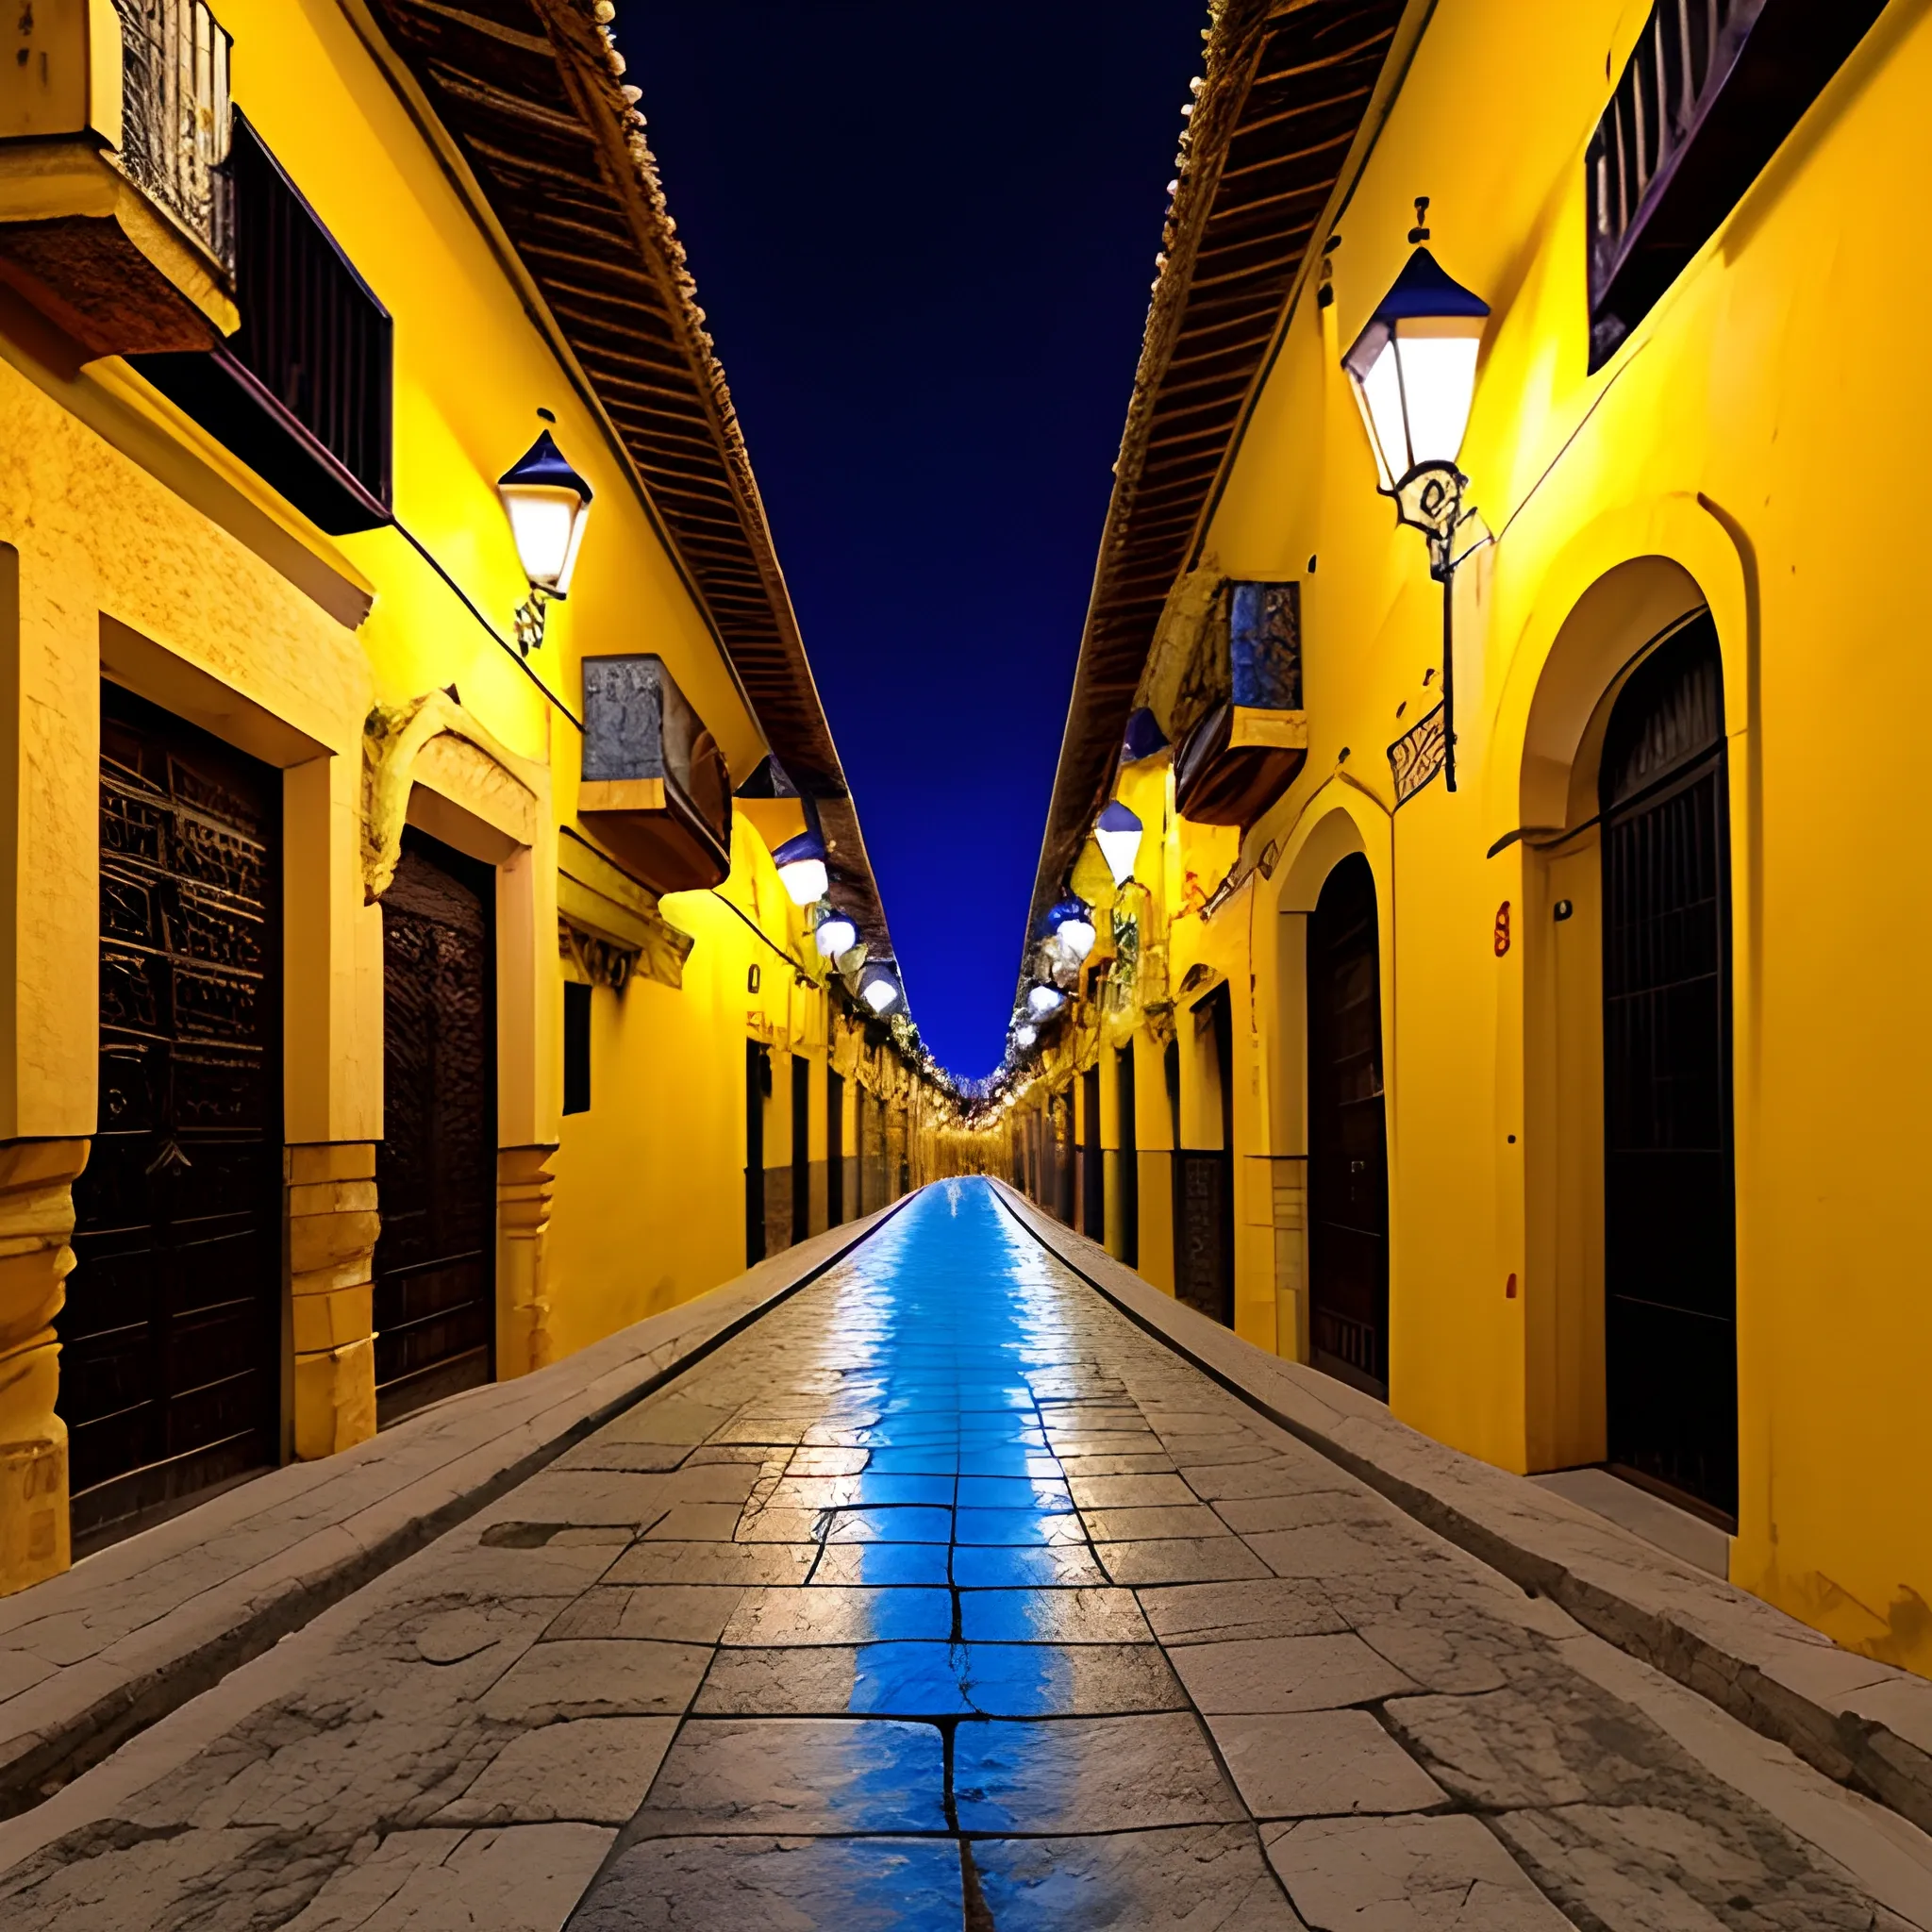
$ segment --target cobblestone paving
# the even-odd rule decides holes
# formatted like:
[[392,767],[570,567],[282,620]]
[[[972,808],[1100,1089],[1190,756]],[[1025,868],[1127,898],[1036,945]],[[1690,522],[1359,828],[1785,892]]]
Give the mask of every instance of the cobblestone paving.
[[1124,1320],[1023,1233],[980,1183],[929,1190],[844,1264],[508,1498],[162,1724],[51,1802],[46,1843],[1,1836],[0,1922],[9,1932],[290,1927],[305,1932],[599,1932],[766,1928],[1318,1928],[1318,1932],[1832,1932],[1907,1927],[1849,1875],[1558,1655],[1575,1629],[1267,1424]]

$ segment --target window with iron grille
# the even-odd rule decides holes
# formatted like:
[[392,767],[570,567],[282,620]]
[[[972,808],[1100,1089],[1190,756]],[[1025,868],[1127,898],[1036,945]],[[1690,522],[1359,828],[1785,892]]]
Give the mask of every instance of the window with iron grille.
[[1606,361],[1718,228],[1882,11],[1882,0],[1657,0],[1586,153],[1591,369]]
[[211,353],[138,357],[140,371],[319,526],[333,535],[380,526],[391,521],[392,320],[244,116],[236,112],[228,167],[232,192],[238,331]]

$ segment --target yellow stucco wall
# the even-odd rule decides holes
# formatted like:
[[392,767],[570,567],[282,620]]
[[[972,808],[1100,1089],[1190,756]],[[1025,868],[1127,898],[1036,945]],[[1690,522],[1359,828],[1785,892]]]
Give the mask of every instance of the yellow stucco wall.
[[[1174,983],[1198,960],[1236,979],[1237,1136],[1244,1157],[1302,1152],[1299,919],[1343,852],[1366,853],[1378,892],[1391,1175],[1392,1407],[1407,1422],[1509,1469],[1591,1461],[1603,1451],[1601,1091],[1593,842],[1553,856],[1496,841],[1524,825],[1579,824],[1593,811],[1594,740],[1619,673],[1673,618],[1707,604],[1723,648],[1730,758],[1741,1499],[1731,1576],[1859,1651],[1932,1674],[1932,1491],[1920,1478],[1919,1411],[1932,1341],[1916,1240],[1932,1041],[1921,983],[1932,916],[1916,882],[1927,815],[1906,717],[1917,681],[1922,537],[1908,465],[1932,412],[1916,370],[1924,265],[1896,219],[1903,158],[1921,152],[1932,75],[1932,9],[1893,4],[1709,242],[1602,371],[1587,372],[1583,151],[1648,8],[1628,0],[1526,9],[1507,0],[1439,8],[1339,226],[1334,307],[1299,306],[1258,398],[1203,545],[1228,577],[1301,581],[1309,759],[1295,786],[1242,841],[1241,863],[1271,862],[1207,922],[1183,916],[1169,940]],[[1404,262],[1416,194],[1428,193],[1435,254],[1493,306],[1462,463],[1488,543],[1461,567],[1456,588],[1459,791],[1435,784],[1395,814],[1385,747],[1432,704],[1442,621],[1418,535],[1394,526],[1339,358]],[[1239,1205],[1238,1327],[1263,1341],[1265,1233]],[[1507,900],[1515,938],[1500,958],[1491,933]],[[1274,1341],[1295,1353],[1290,1295]],[[1558,927],[1549,908],[1565,896],[1581,916]],[[1142,1058],[1141,1112],[1159,1098]]]
[[[377,1214],[373,1145],[382,1136],[382,915],[366,898],[371,707],[425,722],[404,774],[408,819],[497,868],[497,1374],[517,1374],[728,1278],[744,1267],[744,1041],[756,1037],[813,1060],[815,1158],[823,1159],[826,1055],[843,1054],[850,1113],[862,1080],[901,1122],[926,1105],[902,1062],[832,1018],[822,966],[749,819],[735,824],[732,873],[718,892],[671,895],[658,910],[693,942],[677,988],[640,971],[621,991],[593,988],[591,1110],[562,1118],[558,835],[575,824],[582,655],[652,652],[662,658],[741,781],[766,750],[758,725],[603,420],[534,316],[529,284],[437,126],[413,114],[386,55],[334,0],[227,0],[235,99],[394,320],[395,515],[506,636],[526,588],[494,484],[554,410],[557,440],[596,491],[579,570],[529,666],[561,703],[549,701],[396,529],[326,538],[117,358],[88,363],[8,291],[0,299],[0,741],[9,790],[1,842],[0,1202],[11,1245],[0,1263],[0,1591],[24,1587],[67,1561],[65,1456],[54,1332],[74,1216],[70,1190],[96,1121],[99,687],[105,674],[284,771],[284,1081],[292,1347],[284,1453],[325,1455],[375,1427],[368,1278]],[[789,1086],[779,1097],[767,1160],[788,1149]],[[915,1175],[931,1147],[912,1135]]]

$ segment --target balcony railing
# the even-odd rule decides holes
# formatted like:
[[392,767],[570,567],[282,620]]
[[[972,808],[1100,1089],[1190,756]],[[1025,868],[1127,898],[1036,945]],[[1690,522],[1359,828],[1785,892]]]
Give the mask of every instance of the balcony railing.
[[1657,0],[1586,152],[1592,369],[1605,362],[1726,218],[1883,9],[1885,0]]
[[117,164],[134,184],[168,213],[230,275],[234,254],[231,185],[225,171],[230,142],[229,70],[231,39],[202,0],[113,0],[123,31],[123,139]]

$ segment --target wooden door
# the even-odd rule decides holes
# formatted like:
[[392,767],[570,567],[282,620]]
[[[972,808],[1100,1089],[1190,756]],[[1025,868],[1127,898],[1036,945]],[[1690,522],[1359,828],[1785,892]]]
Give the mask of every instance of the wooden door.
[[375,1369],[378,1424],[384,1426],[429,1402],[491,1379],[494,1324],[495,1152],[493,931],[493,872],[410,829],[382,908],[384,953],[384,1138],[376,1161],[381,1230],[375,1257]]
[[1612,710],[1601,762],[1606,1096],[1606,1320],[1608,1454],[1613,1466],[1688,1496],[1728,1522],[1737,1507],[1737,1375],[1727,784],[1721,668],[1715,631],[1706,617],[1662,646],[1633,674]]
[[61,1349],[58,1411],[69,1427],[73,1530],[77,1553],[99,1545],[277,1458],[281,1291],[280,1168],[279,774],[110,684],[102,688],[99,1115],[87,1168],[75,1186],[76,1262],[56,1326]]
[[[1232,1326],[1234,1314],[1233,1111],[1232,1016],[1228,985],[1224,980],[1191,1008],[1197,1065],[1211,1065],[1217,1085],[1220,1145],[1216,1148],[1183,1148],[1175,1154],[1176,1291],[1178,1298],[1222,1324]],[[1178,1059],[1176,1055],[1173,1100],[1176,1124],[1179,1120]]]
[[764,1108],[773,1085],[769,1049],[756,1040],[745,1041],[745,1091],[746,1157],[744,1204],[746,1264],[748,1268],[764,1258],[766,1251],[764,1158]]
[[1139,1221],[1137,1128],[1135,1113],[1135,1053],[1131,1043],[1117,1049],[1117,1084],[1119,1162],[1122,1241],[1122,1260],[1130,1267],[1139,1267]]
[[841,1225],[845,1220],[843,1108],[844,1080],[841,1075],[828,1067],[826,1081],[826,1176],[827,1226]]
[[1387,1395],[1389,1297],[1387,1160],[1379,984],[1379,939],[1374,878],[1366,858],[1357,853],[1341,861],[1325,881],[1307,931],[1309,1156],[1310,1342],[1313,1365],[1378,1395]]
[[1082,1231],[1094,1241],[1105,1242],[1105,1177],[1101,1125],[1101,1074],[1097,1066],[1085,1070],[1082,1076],[1083,1128],[1081,1157]]

